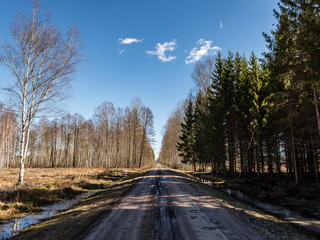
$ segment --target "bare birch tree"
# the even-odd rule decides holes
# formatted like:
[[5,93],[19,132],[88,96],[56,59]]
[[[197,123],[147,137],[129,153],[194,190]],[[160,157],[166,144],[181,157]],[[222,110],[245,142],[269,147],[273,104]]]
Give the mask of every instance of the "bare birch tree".
[[131,103],[131,108],[132,124],[133,130],[132,134],[133,138],[132,145],[133,148],[132,153],[132,158],[133,164],[136,168],[137,164],[137,160],[138,136],[139,127],[141,123],[141,117],[143,106],[141,99],[137,98],[134,98]]
[[111,142],[111,127],[113,123],[115,115],[115,109],[112,102],[104,102],[95,110],[94,119],[95,122],[100,133],[101,140],[104,147],[104,149],[102,153],[104,155],[105,159],[105,166],[111,167],[110,166],[110,154],[111,148],[110,150]]
[[212,79],[211,79],[214,66],[214,58],[211,56],[210,56],[206,58],[206,59],[198,61],[195,66],[194,70],[191,76],[193,80],[196,85],[197,89],[197,91],[201,91],[201,93],[205,95],[207,94],[207,90],[211,83]]
[[4,45],[1,50],[0,55],[0,64],[8,69],[12,75],[13,84],[5,90],[10,94],[15,108],[20,118],[21,129],[20,136],[20,152],[19,156],[20,160],[20,171],[18,185],[23,185],[25,159],[28,152],[28,145],[31,125],[36,116],[40,113],[50,109],[56,102],[65,98],[65,91],[71,76],[76,71],[76,66],[81,59],[80,54],[81,47],[78,30],[73,26],[64,37],[58,28],[52,25],[49,15],[43,17],[40,13],[40,3],[37,1],[33,3],[33,10],[30,18],[24,16],[22,13],[17,16],[11,27],[10,32],[13,39],[13,43]]
[[153,114],[150,108],[146,107],[143,107],[141,116],[142,132],[141,144],[140,149],[139,164],[139,168],[141,167],[143,155],[144,155],[145,145],[148,141],[148,139],[150,144],[153,140],[154,132],[153,124],[154,126],[153,117],[154,119]]

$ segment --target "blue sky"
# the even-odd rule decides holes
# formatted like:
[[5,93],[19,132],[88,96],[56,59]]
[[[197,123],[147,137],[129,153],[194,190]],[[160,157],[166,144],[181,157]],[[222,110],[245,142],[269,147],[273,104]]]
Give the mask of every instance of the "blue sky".
[[[175,107],[178,102],[186,98],[190,90],[194,85],[190,76],[193,70],[196,60],[208,54],[215,54],[218,48],[225,55],[228,50],[235,51],[249,55],[253,50],[259,56],[266,50],[262,32],[270,32],[275,22],[272,10],[278,5],[276,0],[139,0],[43,0],[43,9],[51,9],[53,22],[65,32],[73,23],[79,28],[84,46],[83,53],[87,61],[82,63],[73,82],[72,97],[65,102],[67,111],[71,113],[80,113],[87,119],[91,118],[95,109],[104,101],[113,102],[115,106],[124,107],[129,106],[132,99],[136,97],[140,98],[145,106],[150,107],[154,114],[156,137],[155,152],[159,153],[162,136],[162,128],[165,124],[170,113]],[[1,2],[0,15],[0,43],[11,40],[8,35],[11,22],[19,9],[29,15],[31,9],[30,1],[22,0],[7,0]],[[9,76],[0,68],[0,85]]]

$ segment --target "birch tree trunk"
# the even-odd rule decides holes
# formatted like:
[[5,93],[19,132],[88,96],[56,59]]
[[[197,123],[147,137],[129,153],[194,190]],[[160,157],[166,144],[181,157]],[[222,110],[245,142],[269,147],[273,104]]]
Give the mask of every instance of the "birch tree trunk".
[[34,1],[32,13],[29,19],[22,14],[18,15],[14,21],[10,31],[14,43],[4,45],[0,52],[0,64],[8,69],[12,76],[12,85],[5,89],[11,98],[11,102],[16,111],[21,118],[19,159],[20,165],[20,169],[18,185],[23,185],[24,175],[25,160],[28,153],[28,147],[30,131],[33,121],[39,114],[54,113],[58,108],[57,103],[66,98],[66,92],[72,75],[76,70],[76,66],[81,60],[80,51],[81,47],[79,33],[75,27],[71,28],[66,37],[63,37],[59,29],[51,24],[49,15],[43,17],[40,13],[40,5],[39,1]]

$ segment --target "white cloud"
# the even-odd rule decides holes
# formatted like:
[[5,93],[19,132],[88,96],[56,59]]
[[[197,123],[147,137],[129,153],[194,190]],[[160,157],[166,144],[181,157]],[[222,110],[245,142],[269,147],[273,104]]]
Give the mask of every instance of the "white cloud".
[[122,49],[119,53],[121,55],[124,51],[125,53],[126,49]]
[[127,45],[129,45],[133,43],[140,43],[145,39],[141,38],[143,39],[131,38],[126,38],[122,39],[124,38],[120,38],[118,39],[120,44]]
[[200,49],[199,49],[196,47],[193,48],[189,53],[189,54],[186,59],[185,62],[187,64],[193,63],[200,60],[202,57],[210,54],[214,54],[221,49],[217,46],[210,46],[212,45],[212,41],[206,41],[203,39],[201,39],[197,41],[198,46],[199,45],[201,45]]
[[166,51],[170,51],[170,52],[176,49],[177,45],[177,41],[175,40],[168,42],[164,42],[163,44],[159,43],[158,42],[155,48],[155,51],[146,51],[147,54],[153,55],[157,55],[159,60],[160,60],[163,62],[169,62],[177,58],[176,56],[170,56],[172,55],[166,56],[165,53]]
[[220,21],[220,28],[222,29],[223,28],[223,24],[221,20]]

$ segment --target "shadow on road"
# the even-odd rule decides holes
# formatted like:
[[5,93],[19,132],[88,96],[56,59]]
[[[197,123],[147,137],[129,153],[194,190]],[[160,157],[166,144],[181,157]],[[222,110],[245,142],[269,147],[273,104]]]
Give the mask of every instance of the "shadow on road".
[[[287,225],[268,218],[261,219],[259,214],[223,204],[209,194],[204,193],[194,179],[175,171],[157,166],[145,174],[117,184],[91,197],[72,209],[55,217],[33,229],[15,237],[17,239],[33,239],[41,237],[41,239],[168,239],[261,239],[269,236],[270,240],[281,231],[289,237],[304,234],[295,229],[291,232],[287,230]],[[270,226],[270,231],[265,230],[263,235],[258,230],[261,221],[265,227]],[[309,239],[316,239],[314,235],[306,234]]]

